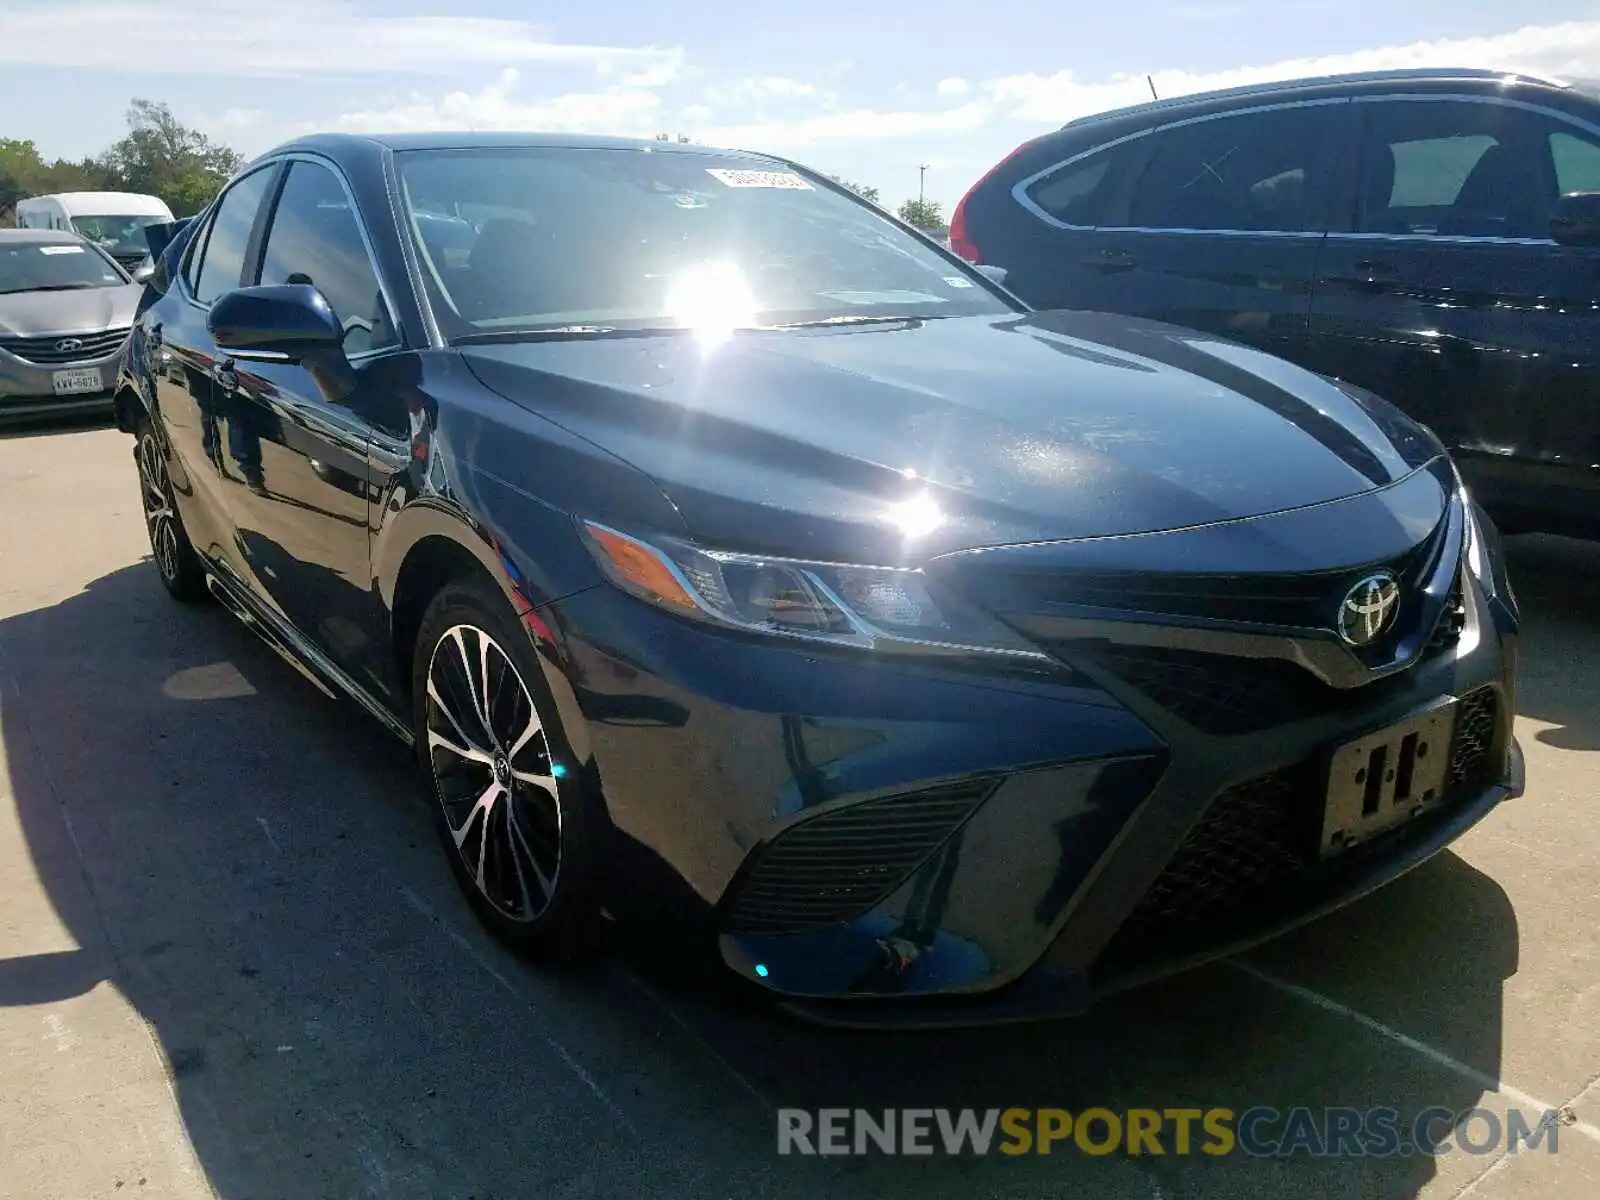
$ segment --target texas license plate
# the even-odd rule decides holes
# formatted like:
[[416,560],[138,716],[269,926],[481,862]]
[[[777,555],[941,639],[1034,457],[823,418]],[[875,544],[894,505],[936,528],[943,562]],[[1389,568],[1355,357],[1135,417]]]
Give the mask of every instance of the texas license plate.
[[1332,755],[1320,846],[1322,855],[1335,855],[1441,804],[1448,779],[1451,737],[1458,703],[1450,698],[1416,716],[1343,745]]
[[103,390],[102,376],[99,368],[76,368],[53,372],[53,388],[56,395],[68,395],[94,393]]

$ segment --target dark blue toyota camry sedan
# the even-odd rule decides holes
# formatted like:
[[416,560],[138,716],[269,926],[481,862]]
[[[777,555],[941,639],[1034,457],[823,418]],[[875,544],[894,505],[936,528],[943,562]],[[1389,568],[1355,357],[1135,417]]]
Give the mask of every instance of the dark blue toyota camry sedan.
[[257,159],[167,245],[143,300],[118,382],[119,425],[132,435],[156,571],[177,600],[215,597],[323,689],[351,700],[416,750],[444,851],[472,907],[503,939],[557,959],[591,947],[601,919],[663,922],[734,975],[822,1021],[934,1023],[1077,1011],[1101,995],[1283,931],[1376,888],[1439,850],[1524,785],[1512,724],[1517,611],[1495,534],[1435,437],[1381,400],[1232,341],[1134,318],[1029,310],[999,284],[821,176],[779,159],[655,141],[443,134],[306,138]]

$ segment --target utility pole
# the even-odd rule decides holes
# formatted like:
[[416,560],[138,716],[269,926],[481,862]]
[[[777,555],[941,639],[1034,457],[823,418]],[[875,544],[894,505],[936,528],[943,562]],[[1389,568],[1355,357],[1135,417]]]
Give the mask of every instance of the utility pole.
[[925,175],[931,164],[924,163],[919,165],[919,204],[925,203]]

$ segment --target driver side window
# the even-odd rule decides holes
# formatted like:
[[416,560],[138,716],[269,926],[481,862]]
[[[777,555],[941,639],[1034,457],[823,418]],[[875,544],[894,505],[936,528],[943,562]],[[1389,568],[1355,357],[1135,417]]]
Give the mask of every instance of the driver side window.
[[302,159],[292,162],[266,236],[259,282],[265,284],[305,283],[317,286],[345,328],[344,348],[350,356],[389,348],[400,344],[355,216],[341,181],[329,168]]

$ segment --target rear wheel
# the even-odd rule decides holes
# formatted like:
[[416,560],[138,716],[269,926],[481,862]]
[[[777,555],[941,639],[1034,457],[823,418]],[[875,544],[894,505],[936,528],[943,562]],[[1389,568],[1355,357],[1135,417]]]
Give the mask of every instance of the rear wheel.
[[452,584],[435,597],[422,621],[413,661],[413,712],[419,758],[430,784],[437,831],[459,885],[484,923],[505,941],[548,957],[569,958],[592,947],[599,908],[595,840],[600,823],[577,772],[536,655],[525,632],[488,587]]
[[141,502],[154,562],[163,586],[175,598],[184,603],[197,602],[206,596],[203,567],[189,540],[177,510],[167,462],[148,418],[140,418],[136,428],[135,456],[140,479]]

